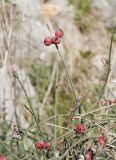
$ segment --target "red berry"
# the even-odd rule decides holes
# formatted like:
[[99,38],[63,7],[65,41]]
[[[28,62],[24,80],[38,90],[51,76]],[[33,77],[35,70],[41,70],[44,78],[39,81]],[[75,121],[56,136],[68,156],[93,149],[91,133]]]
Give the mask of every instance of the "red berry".
[[59,31],[58,29],[55,33],[56,36],[60,38],[63,37],[64,33],[60,28]]
[[79,124],[78,126],[77,124],[76,130],[75,128],[76,133],[83,134],[85,134],[86,130],[86,129],[85,125],[81,124]]
[[44,44],[47,46],[51,45],[52,44],[52,40],[51,37],[46,37],[44,40]]
[[38,141],[35,145],[36,148],[42,150],[43,150],[45,146],[45,142],[41,141],[39,143]]
[[103,135],[101,137],[100,135],[98,142],[99,140],[100,145],[105,146],[107,142],[107,137]]
[[51,150],[52,145],[50,143],[42,141],[38,142],[35,144],[35,146],[36,148],[41,150],[45,150],[43,149],[47,150]]
[[46,142],[45,147],[46,150],[51,150],[52,145],[51,144]]
[[61,39],[59,37],[55,36],[52,38],[52,44],[60,44],[61,43]]
[[0,160],[8,160],[6,156],[2,155],[0,155]]
[[85,156],[85,160],[93,160],[94,159],[94,155],[92,150],[90,149],[86,152]]

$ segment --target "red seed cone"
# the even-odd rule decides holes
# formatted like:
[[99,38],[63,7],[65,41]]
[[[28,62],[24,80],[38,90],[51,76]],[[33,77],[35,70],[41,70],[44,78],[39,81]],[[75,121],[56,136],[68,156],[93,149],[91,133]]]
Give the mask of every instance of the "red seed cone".
[[43,149],[47,150],[51,150],[52,145],[50,143],[42,141],[38,141],[40,142],[35,143],[35,147],[40,150],[45,150]]
[[92,150],[90,149],[86,152],[85,156],[85,160],[94,160],[94,155]]
[[99,141],[98,139],[100,145],[105,146],[107,142],[107,137],[104,135],[103,135],[99,137]]
[[39,143],[38,141],[35,145],[36,148],[42,150],[44,149],[45,143],[46,142],[41,141]]
[[63,37],[64,33],[61,29],[59,29],[55,32],[55,36],[59,37],[59,38]]
[[44,44],[47,46],[51,45],[52,44],[52,40],[51,37],[46,37],[44,40]]
[[77,134],[78,133],[81,134],[85,134],[86,130],[86,128],[84,124],[81,124],[77,125],[75,130]]
[[46,142],[45,147],[46,150],[51,150],[52,144]]
[[61,43],[61,39],[59,37],[55,36],[53,37],[52,38],[52,44],[60,44]]

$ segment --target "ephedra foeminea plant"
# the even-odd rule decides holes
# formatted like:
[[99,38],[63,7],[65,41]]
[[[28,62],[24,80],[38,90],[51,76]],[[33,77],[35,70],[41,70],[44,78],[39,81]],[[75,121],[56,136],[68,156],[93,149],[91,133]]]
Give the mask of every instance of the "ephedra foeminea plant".
[[[15,127],[14,133],[19,135],[20,133],[20,138],[17,138],[17,136],[10,137],[10,140],[1,141],[1,145],[2,147],[1,151],[0,160],[5,160],[9,159],[16,160],[22,159],[23,160],[30,159],[34,160],[39,159],[39,160],[43,159],[45,160],[50,159],[57,160],[55,159],[62,160],[76,159],[80,160],[83,159],[87,160],[102,159],[115,159],[116,147],[116,140],[115,129],[116,117],[113,113],[116,106],[115,100],[109,100],[105,99],[104,94],[105,88],[106,88],[111,69],[111,57],[113,40],[114,32],[111,36],[111,40],[109,52],[109,60],[107,64],[107,74],[105,82],[101,90],[98,100],[95,104],[95,109],[88,112],[83,111],[83,107],[86,103],[87,93],[77,95],[75,91],[76,91],[67,66],[63,57],[60,51],[59,44],[62,43],[62,39],[64,35],[64,31],[62,29],[58,29],[53,36],[51,34],[44,39],[44,44],[49,47],[50,45],[54,45],[60,57],[65,70],[67,75],[67,79],[69,82],[72,90],[71,95],[72,93],[72,106],[70,106],[71,110],[66,112],[68,114],[57,114],[57,105],[56,101],[58,94],[57,95],[58,85],[58,73],[56,72],[54,85],[53,90],[54,88],[54,105],[55,107],[54,112],[54,116],[50,117],[44,121],[40,121],[40,117],[37,116],[36,112],[33,107],[30,99],[27,92],[24,87],[17,72],[13,70],[13,74],[21,86],[24,92],[27,99],[28,105],[24,105],[25,109],[28,110],[33,118],[32,124],[27,129]],[[60,125],[59,121],[62,117],[65,122]],[[47,125],[50,126],[49,129],[45,126]],[[61,129],[60,136],[58,133]],[[104,101],[104,103],[101,103],[101,100]],[[106,114],[105,110],[109,111]]]

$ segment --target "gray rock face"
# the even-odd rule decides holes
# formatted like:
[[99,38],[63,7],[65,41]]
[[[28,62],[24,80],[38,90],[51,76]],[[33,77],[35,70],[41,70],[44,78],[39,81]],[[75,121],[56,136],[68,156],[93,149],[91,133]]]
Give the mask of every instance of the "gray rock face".
[[42,11],[41,4],[41,2],[37,0],[19,0],[21,1],[17,0],[12,0],[13,5],[15,5],[19,11],[20,12],[22,12],[23,16],[27,18],[27,17],[30,18],[34,18],[32,19],[36,18],[41,15]]
[[55,0],[49,0],[49,2],[56,4],[61,5],[65,7],[68,5],[68,0],[61,0],[63,1]]
[[[7,120],[14,120],[15,118],[15,113],[14,115],[15,108],[18,113],[18,117],[19,116],[22,123],[24,122],[23,117],[21,114],[23,112],[24,108],[24,105],[23,107],[20,105],[23,101],[25,102],[25,96],[23,91],[17,80],[12,77],[14,76],[10,73],[9,72],[9,59],[8,52],[6,52],[5,55],[5,59],[4,59],[2,67],[0,69],[0,109],[1,113],[0,115],[2,118],[4,114]],[[27,92],[29,97],[34,97],[35,95],[35,91],[32,85],[31,84],[30,80],[23,69],[21,71],[17,66],[18,73],[20,80],[22,83]],[[16,103],[19,101],[20,103],[20,104]],[[15,81],[15,86],[14,84]],[[16,66],[15,67],[16,69]]]
[[[9,76],[7,69],[7,63],[8,53],[6,53],[5,60],[4,60],[2,68],[0,68],[0,106],[1,114],[2,114],[2,110],[4,110],[4,114],[7,114],[7,117],[6,115],[7,119],[11,118],[10,119],[13,117],[14,109],[13,101],[12,92],[12,82]],[[0,115],[2,117],[3,115]]]
[[92,2],[94,7],[98,10],[96,11],[99,16],[99,18],[100,16],[103,22],[104,22],[105,26],[109,28],[115,26],[116,24],[116,0],[93,0]]

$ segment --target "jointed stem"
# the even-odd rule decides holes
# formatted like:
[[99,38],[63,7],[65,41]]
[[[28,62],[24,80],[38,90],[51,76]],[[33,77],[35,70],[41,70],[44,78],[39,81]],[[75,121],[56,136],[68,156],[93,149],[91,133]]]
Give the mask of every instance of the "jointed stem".
[[110,74],[111,68],[111,57],[112,51],[113,37],[114,35],[112,33],[111,38],[110,45],[109,54],[108,65],[108,69],[105,82],[102,89],[100,96],[100,100],[101,99],[104,93],[106,85],[107,85],[108,79]]
[[[57,65],[55,78],[54,91],[54,114],[57,118],[54,119],[54,124],[57,125],[58,121],[58,115],[57,106],[58,96],[57,98],[58,94],[57,88],[58,89],[57,87],[58,83],[58,65],[56,64]],[[57,136],[57,128],[55,125],[54,130],[54,137],[56,140]],[[55,145],[54,149],[55,151],[56,147],[56,142],[55,144],[54,147]]]
[[[17,79],[23,90],[27,99],[29,106],[30,106],[32,115],[36,123],[38,130],[39,132],[40,130],[41,135],[45,141],[45,139],[44,136],[41,130],[37,119],[32,106],[31,102],[25,89],[22,83],[19,78],[17,73],[14,72],[13,74],[16,79]],[[40,121],[39,120],[39,122],[40,122]]]
[[59,50],[58,45],[55,45],[59,55],[61,59],[67,74],[67,76],[68,78],[72,89],[73,95],[76,101],[76,95],[73,83],[69,73],[67,67],[63,58]]

